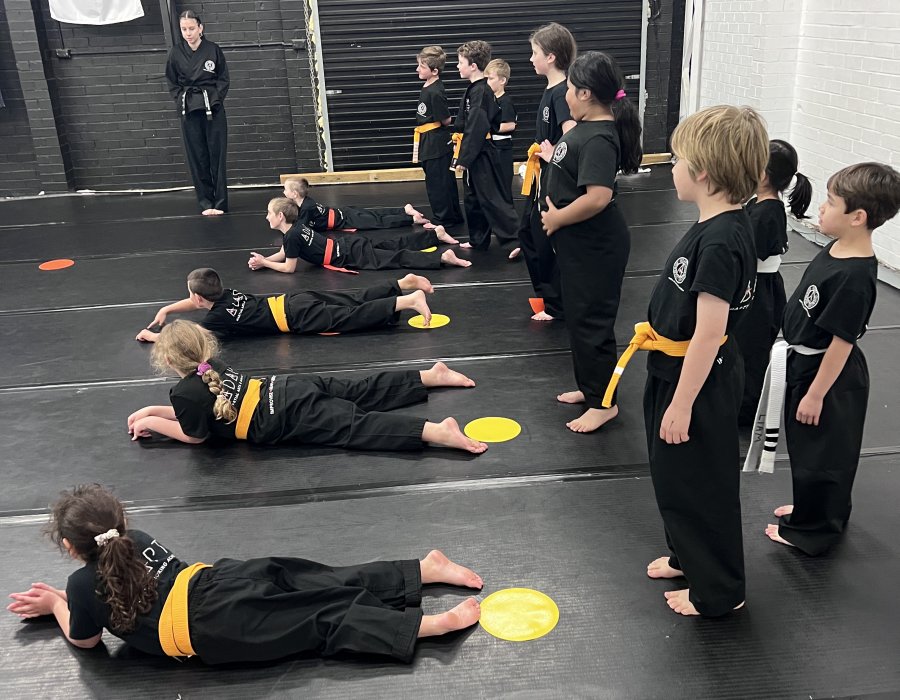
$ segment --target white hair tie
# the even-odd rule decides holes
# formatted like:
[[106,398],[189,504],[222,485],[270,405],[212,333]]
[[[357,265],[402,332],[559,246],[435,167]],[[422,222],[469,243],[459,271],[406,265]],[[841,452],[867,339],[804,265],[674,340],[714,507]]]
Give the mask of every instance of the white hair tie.
[[110,529],[104,533],[96,535],[94,539],[98,547],[101,547],[105,544],[112,539],[121,536],[117,529]]

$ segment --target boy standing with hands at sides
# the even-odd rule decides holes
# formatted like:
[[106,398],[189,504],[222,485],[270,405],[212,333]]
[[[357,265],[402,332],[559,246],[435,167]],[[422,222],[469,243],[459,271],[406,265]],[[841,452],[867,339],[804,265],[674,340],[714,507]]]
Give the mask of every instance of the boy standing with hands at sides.
[[761,117],[749,107],[718,106],[699,111],[678,124],[670,141],[677,160],[672,172],[678,199],[696,203],[700,218],[674,248],[656,284],[649,303],[648,322],[637,324],[635,335],[617,367],[604,400],[611,395],[627,360],[636,349],[649,349],[644,407],[651,475],[670,553],[651,562],[647,568],[649,578],[686,578],[690,587],[664,593],[670,608],[681,615],[721,616],[744,605],[745,585],[741,522],[738,415],[742,394],[743,362],[731,331],[750,309],[756,275],[756,254],[751,223],[742,205],[755,191],[768,159],[768,137]]
[[512,99],[505,89],[511,75],[510,65],[503,59],[493,59],[487,65],[484,72],[485,78],[495,97],[500,110],[500,125],[498,131],[492,133],[491,137],[497,150],[500,169],[501,181],[510,181],[503,191],[504,195],[508,195],[508,201],[512,204],[513,159],[512,150],[512,136],[516,128],[517,118],[517,113]]
[[[784,425],[791,465],[794,504],[777,507],[778,524],[769,524],[765,532],[772,541],[794,546],[812,557],[823,553],[842,535],[851,514],[851,493],[860,453],[869,392],[869,377],[865,357],[856,342],[865,332],[876,300],[877,263],[872,244],[872,232],[897,214],[900,204],[900,173],[889,166],[877,163],[862,163],[840,170],[827,181],[827,199],[819,208],[819,230],[835,239],[811,261],[794,293],[788,299],[783,321],[784,342],[773,348],[773,371],[778,355],[786,365]],[[775,435],[766,430],[766,442],[777,446],[777,417]]]
[[427,46],[417,55],[417,77],[424,82],[418,101],[412,161],[421,163],[425,176],[426,191],[432,210],[433,223],[446,226],[461,224],[464,220],[460,205],[456,178],[450,167],[452,155],[449,126],[452,121],[443,83],[440,77],[446,63],[446,54],[440,46]]
[[[492,231],[504,247],[513,249],[516,239],[517,217],[509,197],[502,193],[509,190],[509,181],[500,177],[498,153],[491,139],[491,133],[499,131],[501,115],[500,109],[484,75],[484,70],[491,59],[491,46],[486,42],[477,40],[464,43],[457,49],[459,75],[470,82],[461,100],[456,122],[456,133],[452,136],[456,145],[452,165],[458,171],[463,173],[464,187],[464,205],[470,241],[460,247],[488,250],[490,243],[490,235]],[[508,255],[511,260],[518,255],[517,247]]]

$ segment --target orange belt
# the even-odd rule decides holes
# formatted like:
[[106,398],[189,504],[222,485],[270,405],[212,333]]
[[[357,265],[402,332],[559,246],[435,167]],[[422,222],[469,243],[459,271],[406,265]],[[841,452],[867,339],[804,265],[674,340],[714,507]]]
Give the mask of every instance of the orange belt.
[[329,208],[327,216],[327,222],[326,226],[327,230],[331,230],[334,228],[336,219],[335,212],[334,208]]
[[[456,171],[456,163],[459,157],[464,133],[455,132],[451,134],[451,140],[454,144],[454,148],[452,158],[450,170]],[[485,140],[491,140],[491,134],[489,133],[485,136]]]
[[235,428],[235,436],[237,439],[246,440],[253,414],[260,400],[260,390],[262,382],[257,379],[250,379],[246,393],[241,403],[239,410]]
[[188,657],[196,655],[190,640],[188,613],[188,585],[192,577],[201,570],[211,566],[203,563],[195,563],[179,573],[165,601],[158,625],[158,638],[163,651],[169,657]]
[[285,310],[285,294],[273,297],[268,297],[267,300],[271,313],[278,327],[282,332],[286,333],[290,332]]
[[417,164],[418,160],[419,147],[421,134],[423,134],[441,127],[442,123],[438,121],[424,124],[414,127],[413,143],[412,162]]
[[352,274],[359,274],[358,272],[341,267],[338,267],[331,265],[334,249],[334,239],[330,238],[327,238],[325,251],[323,261],[323,267],[330,270]]
[[540,177],[541,169],[541,163],[540,154],[541,148],[539,144],[533,143],[529,148],[527,154],[526,171],[524,176],[521,194],[526,196],[530,195],[534,181]]

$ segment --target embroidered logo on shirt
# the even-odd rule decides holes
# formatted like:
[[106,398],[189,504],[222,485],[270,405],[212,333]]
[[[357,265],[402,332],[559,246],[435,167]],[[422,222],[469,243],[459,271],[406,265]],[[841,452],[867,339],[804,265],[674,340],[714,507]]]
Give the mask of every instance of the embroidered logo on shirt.
[[567,153],[567,144],[564,142],[562,142],[557,145],[552,159],[554,163],[558,163],[564,159]]
[[542,113],[542,118],[543,122],[548,123],[549,123],[550,111],[549,106],[545,106]]
[[673,265],[672,272],[672,276],[668,278],[682,291],[685,291],[681,285],[685,282],[689,262],[686,257],[679,257]]
[[810,316],[810,311],[819,303],[820,295],[816,285],[810,285],[806,291],[804,298],[800,302],[802,305],[808,316]]
[[417,109],[417,113],[422,116],[425,116],[427,113],[427,107],[425,103],[421,102],[418,105]]
[[208,72],[214,72],[215,68],[215,63],[211,60],[207,60],[204,64],[204,70]]
[[747,309],[750,305],[750,303],[754,297],[755,291],[755,286],[756,278],[749,281],[746,289],[739,303],[736,307],[730,307],[730,311],[738,311]]

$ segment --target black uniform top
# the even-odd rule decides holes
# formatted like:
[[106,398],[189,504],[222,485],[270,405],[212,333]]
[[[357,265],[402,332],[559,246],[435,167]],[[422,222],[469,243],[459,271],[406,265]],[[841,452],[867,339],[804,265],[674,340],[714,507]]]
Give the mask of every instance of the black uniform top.
[[214,302],[201,324],[211,332],[227,335],[255,335],[263,333],[276,333],[280,332],[272,314],[266,297],[243,293],[237,290],[225,289],[222,297]]
[[458,164],[469,168],[484,148],[494,148],[486,139],[487,135],[498,130],[501,114],[496,99],[485,78],[470,83],[462,97],[455,125],[456,131],[464,133]]
[[[451,116],[443,82],[439,79],[433,83],[422,88],[417,108],[416,125],[420,125],[435,122],[442,122]],[[450,131],[448,126],[442,126],[420,135],[418,158],[419,162],[444,156],[450,153]]]
[[[213,436],[235,439],[235,424],[216,419],[213,412],[213,406],[217,398],[198,374],[193,372],[179,381],[170,391],[170,400],[181,428],[187,436],[203,439]],[[247,388],[249,377],[236,371],[220,360],[213,358],[208,362],[219,374],[222,380],[222,395],[238,410]]]
[[571,114],[565,98],[567,90],[567,83],[564,79],[561,83],[545,89],[539,105],[536,119],[535,142],[539,144],[546,140],[553,144],[557,144],[562,136],[562,123],[572,120]]
[[[515,106],[509,93],[505,93],[496,99],[497,103],[500,109],[500,123],[517,122],[517,112]],[[504,134],[499,134],[499,126],[497,131],[491,133],[495,135],[500,135],[504,137],[498,140],[494,140],[495,147],[501,150],[512,150],[512,131]]]
[[832,242],[814,258],[805,271],[799,285],[787,301],[783,322],[784,337],[788,343],[821,349],[828,348],[834,335],[853,344],[865,333],[876,299],[877,261],[875,257],[836,258],[831,256]]
[[[664,337],[677,341],[691,340],[696,330],[697,296],[703,291],[728,302],[730,306],[725,332],[729,334],[751,305],[756,277],[756,258],[751,224],[745,210],[723,212],[707,220],[693,225],[673,249],[653,290],[648,311],[648,320],[653,328]],[[683,358],[668,356],[661,352],[649,352],[648,371],[671,381],[678,381]]]
[[544,190],[558,209],[567,206],[586,193],[588,185],[597,185],[611,188],[615,197],[616,185],[616,174],[619,168],[620,151],[618,134],[613,121],[578,122],[575,127],[561,137],[555,148],[551,162],[546,168],[547,172]]
[[780,199],[772,199],[759,202],[753,200],[745,206],[753,227],[756,252],[759,260],[764,260],[771,256],[784,254],[788,251],[787,220],[784,205]]
[[[156,581],[158,597],[149,611],[137,617],[137,625],[134,631],[123,635],[111,630],[115,635],[144,652],[159,655],[164,654],[159,642],[157,622],[161,614],[163,606],[178,573],[188,566],[144,531],[129,529],[126,534],[136,543],[136,554]],[[69,636],[73,639],[83,640],[93,637],[109,626],[110,608],[96,593],[100,585],[96,571],[96,562],[89,562],[69,576],[66,588],[70,615]]]
[[297,222],[283,235],[283,245],[286,258],[299,258],[316,265],[323,265],[327,242],[330,237],[334,242],[331,264],[338,266],[343,259],[342,247],[340,238],[325,236]]
[[299,215],[297,221],[300,225],[306,226],[317,231],[329,230],[328,221],[330,211],[334,211],[334,221],[331,228],[342,228],[345,222],[342,211],[339,209],[327,207],[318,203],[310,197],[306,195],[303,199],[299,207]]
[[224,56],[218,45],[206,39],[202,39],[200,45],[194,52],[183,38],[169,51],[166,69],[166,77],[171,95],[180,110],[182,106],[182,94],[187,91],[185,108],[187,112],[206,109],[203,94],[205,89],[211,107],[223,104],[229,88],[229,73]]

